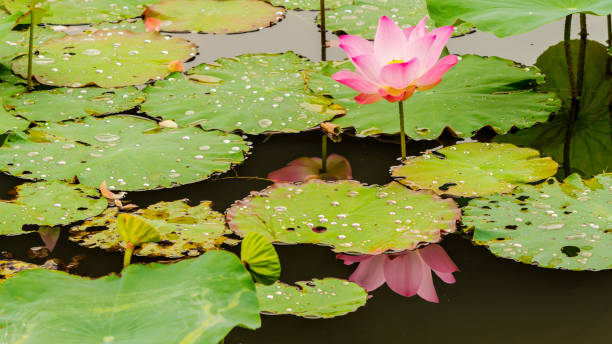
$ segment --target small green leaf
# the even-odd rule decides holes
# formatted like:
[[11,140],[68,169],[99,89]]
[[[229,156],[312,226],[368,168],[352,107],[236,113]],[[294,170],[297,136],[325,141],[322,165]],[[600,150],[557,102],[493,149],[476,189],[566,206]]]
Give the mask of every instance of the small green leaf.
[[145,220],[139,216],[123,213],[118,215],[116,223],[117,225],[117,230],[122,240],[127,243],[131,243],[136,246],[140,246],[142,244],[152,242],[156,242],[160,240],[160,236],[157,230]]
[[281,271],[281,265],[276,251],[273,245],[261,234],[252,232],[247,234],[242,241],[241,252],[241,258],[257,282],[267,285],[271,284],[279,279]]

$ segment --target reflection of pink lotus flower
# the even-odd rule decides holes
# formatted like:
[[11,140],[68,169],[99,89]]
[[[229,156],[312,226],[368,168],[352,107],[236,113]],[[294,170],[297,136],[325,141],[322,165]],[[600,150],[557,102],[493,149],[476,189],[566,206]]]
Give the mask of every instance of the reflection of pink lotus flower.
[[331,76],[337,81],[361,93],[354,99],[361,104],[375,103],[383,98],[390,102],[404,101],[410,97],[416,89],[420,91],[430,89],[439,83],[444,73],[457,63],[458,57],[451,54],[438,60],[443,49],[453,32],[453,26],[440,27],[428,33],[425,25],[426,17],[417,25],[403,30],[394,22],[384,15],[380,19],[374,43],[360,37],[351,35],[344,35],[339,38],[341,48],[345,51],[356,67],[357,73],[349,71],[340,71]]
[[339,180],[352,179],[352,171],[349,162],[343,157],[337,154],[330,154],[327,160],[327,173],[320,173],[322,166],[322,162],[321,158],[315,157],[303,157],[293,160],[285,167],[269,173],[268,178],[277,183],[286,182],[304,182],[312,179]]
[[351,255],[339,254],[338,258],[343,260],[347,266],[358,261],[359,265],[349,279],[363,287],[369,292],[376,289],[386,282],[389,287],[398,294],[408,297],[418,294],[422,298],[428,301],[437,303],[438,299],[433,282],[431,270],[441,279],[448,284],[456,283],[453,273],[459,270],[458,268],[440,245],[436,244],[431,244],[421,248],[396,254],[364,255]]

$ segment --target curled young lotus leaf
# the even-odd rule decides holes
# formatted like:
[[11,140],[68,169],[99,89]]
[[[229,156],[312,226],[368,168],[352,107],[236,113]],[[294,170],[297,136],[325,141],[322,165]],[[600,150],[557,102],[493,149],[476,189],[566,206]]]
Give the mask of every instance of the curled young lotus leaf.
[[[72,25],[77,24],[87,24],[105,22],[115,22],[124,19],[133,18],[141,15],[147,4],[154,3],[160,0],[123,0],[119,2],[112,0],[43,0],[38,2],[46,11],[42,20],[43,23]],[[4,4],[8,11],[12,13],[19,11],[26,12],[30,6],[31,0],[4,0]]]
[[395,182],[382,186],[365,186],[355,181],[324,182],[319,180],[312,180],[302,184],[276,184],[260,192],[253,193],[248,197],[235,203],[227,212],[227,217],[230,228],[238,235],[243,236],[251,232],[260,233],[272,242],[293,244],[302,243],[311,243],[331,246],[335,252],[349,252],[365,254],[377,254],[389,251],[400,251],[414,249],[420,244],[440,241],[443,233],[453,232],[457,221],[460,217],[460,211],[452,200],[443,200],[428,192],[413,191]]
[[[33,60],[33,75],[39,83],[58,86],[80,87],[90,85],[108,88],[143,84],[153,79],[159,79],[171,74],[167,64],[176,60],[186,61],[196,55],[196,45],[182,38],[167,37],[154,32],[144,33],[135,33],[128,31],[96,31],[90,34],[85,33],[74,35],[68,35],[58,39],[50,39],[37,47],[38,53]],[[12,66],[14,72],[25,77],[27,73],[27,58],[22,57],[15,60]]]
[[205,131],[196,127],[177,129],[160,129],[156,122],[131,116],[110,116],[102,119],[88,117],[79,122],[50,123],[45,127],[36,127],[29,130],[27,136],[11,134],[0,148],[0,170],[26,179],[71,180],[76,176],[81,184],[96,188],[105,180],[110,190],[144,190],[181,185],[206,179],[213,173],[226,171],[235,163],[242,162],[248,147],[240,136],[214,131]]
[[476,25],[479,30],[493,33],[499,37],[509,36],[527,32],[535,29],[542,25],[562,19],[568,15],[575,13],[585,13],[599,15],[608,15],[612,10],[612,5],[609,0],[541,0],[537,1],[529,0],[426,0],[430,15],[437,25],[451,25],[458,20],[468,21]]
[[24,271],[0,284],[0,321],[3,325],[3,341],[7,343],[139,343],[158,344],[179,343],[216,344],[224,338],[235,325],[253,329],[260,327],[260,319],[257,295],[250,275],[235,255],[224,251],[213,251],[195,259],[184,260],[173,264],[130,265],[123,270],[120,277],[114,275],[91,279],[43,269]]
[[17,187],[17,199],[6,201],[0,201],[0,235],[24,234],[21,228],[25,225],[64,225],[100,214],[107,206],[107,201],[101,197],[97,190],[88,188],[81,185],[53,181],[51,182],[26,183]]
[[275,7],[266,2],[257,0],[166,0],[148,7],[145,13],[146,18],[154,18],[160,20],[160,30],[171,32],[196,32],[220,34],[238,33],[258,30],[272,25],[283,19],[285,11],[282,7]]
[[[343,33],[360,36],[369,39],[374,39],[380,17],[388,15],[403,28],[416,25],[423,17],[428,16],[426,0],[354,0],[349,3],[326,12],[326,26],[327,30],[337,33]],[[462,35],[473,31],[473,24],[459,22],[454,29],[454,35]],[[436,26],[433,20],[428,19],[427,24],[430,28]],[[317,22],[320,23],[320,14],[317,18]],[[455,23],[451,23],[448,25],[455,25]]]
[[[160,202],[132,213],[141,217],[154,227],[159,234],[161,240],[143,244],[134,250],[135,255],[142,256],[176,258],[199,255],[206,251],[218,248],[222,243],[235,244],[232,240],[223,235],[232,233],[226,227],[223,215],[210,209],[210,202],[204,202],[191,208],[185,200],[170,202]],[[69,239],[83,246],[101,248],[107,250],[124,250],[126,241],[120,238],[116,223],[118,212],[117,208],[108,208],[103,214],[70,229]]]
[[[15,58],[22,55],[27,55],[28,51],[29,37],[29,31],[10,31],[0,42],[0,63],[8,63]],[[49,28],[36,27],[34,37],[34,46],[37,47],[39,46],[49,39],[54,38],[59,38],[65,36],[65,33],[61,32],[56,32]]]
[[332,278],[326,278],[303,282],[298,282],[293,286],[278,282],[268,286],[256,284],[257,293],[262,314],[290,314],[307,318],[332,318],[352,312],[365,305],[368,297],[367,291],[355,283],[340,279]]
[[512,194],[502,195],[490,195],[485,198],[472,200],[465,209],[463,223],[474,230],[473,241],[477,244],[487,246],[494,255],[547,268],[559,268],[573,270],[600,270],[612,268],[612,179],[612,174],[600,174],[589,180],[582,180],[579,175],[573,174],[561,183],[552,178],[536,186],[527,185],[518,187]]
[[156,242],[160,241],[160,236],[155,227],[142,218],[135,215],[122,213],[117,216],[116,221],[116,228],[120,238],[123,242],[139,246],[146,243]]
[[[292,10],[320,10],[320,0],[266,0],[273,5],[278,6],[282,6],[287,9]],[[346,5],[352,4],[355,0],[325,0],[325,7],[328,9],[335,9],[341,6]]]
[[510,144],[502,144],[470,142],[442,148],[434,152],[427,152],[423,155],[406,160],[403,165],[392,168],[392,176],[398,178],[401,183],[417,189],[429,189],[436,193],[456,196],[473,197],[482,196],[497,193],[506,193],[510,192],[519,185],[539,181],[554,175],[557,171],[558,164],[549,157],[542,158],[536,150],[528,148],[520,148]]
[[145,100],[144,94],[135,88],[104,89],[91,87],[82,89],[64,88],[57,88],[21,94],[12,98],[5,98],[5,107],[15,114],[32,121],[42,121],[57,122],[72,119],[77,119],[91,115],[96,116],[125,111],[133,108]]
[[[518,67],[511,61],[495,57],[483,57],[472,55],[462,56],[460,61],[444,75],[442,82],[433,89],[415,93],[405,107],[405,123],[407,135],[415,139],[435,139],[447,128],[458,137],[469,137],[475,132],[488,125],[498,133],[505,133],[514,127],[525,128],[547,120],[551,113],[560,109],[561,102],[554,93],[541,92],[536,88],[543,80],[543,76],[535,67]],[[354,69],[349,61],[343,62],[327,62],[319,65],[311,79],[310,86],[315,92],[332,95],[335,103],[342,105],[346,110],[346,116],[334,119],[333,123],[346,127],[354,127],[358,135],[395,134],[399,132],[399,122],[397,118],[397,104],[381,101],[374,104],[360,105],[354,101],[355,91],[334,81],[330,76],[337,71],[343,69]]]
[[255,281],[267,285],[271,284],[279,279],[281,271],[281,265],[276,251],[273,245],[262,235],[255,232],[251,232],[246,235],[242,241],[241,248],[241,259],[251,273]]
[[315,94],[307,88],[308,80],[304,71],[313,65],[305,59],[291,52],[278,55],[271,54],[251,55],[244,55],[234,58],[219,59],[215,65],[202,64],[190,70],[187,77],[177,73],[146,88],[147,98],[141,109],[151,116],[158,116],[166,120],[172,120],[181,126],[190,125],[199,125],[206,129],[219,129],[228,132],[238,130],[250,134],[259,134],[269,132],[297,132],[314,127],[345,112],[341,107],[332,103],[329,98]]
[[0,284],[4,280],[14,276],[21,271],[36,269],[41,267],[37,265],[17,260],[9,259],[0,259]]

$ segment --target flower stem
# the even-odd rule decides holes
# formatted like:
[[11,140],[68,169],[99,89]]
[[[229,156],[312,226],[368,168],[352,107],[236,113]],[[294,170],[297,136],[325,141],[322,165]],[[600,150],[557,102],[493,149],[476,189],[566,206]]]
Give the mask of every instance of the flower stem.
[[32,80],[32,69],[33,55],[34,33],[34,16],[35,0],[31,0],[30,17],[29,37],[28,56],[28,62],[27,85],[27,91],[33,91]]
[[327,144],[328,138],[326,134],[322,135],[322,141],[321,150],[322,148],[321,155],[321,160],[322,166],[320,172],[321,173],[327,173]]
[[402,161],[406,160],[406,141],[404,123],[404,116],[403,101],[399,101],[401,102],[398,102],[399,106],[399,110],[400,130],[400,137],[401,147]]
[[326,23],[325,4],[325,0],[320,0],[320,12],[321,28],[320,26],[321,32],[321,60],[326,62]]
[[563,151],[563,164],[564,172],[567,177],[570,173],[571,169],[570,157],[571,153],[571,140],[573,129],[579,106],[578,99],[578,93],[573,68],[573,62],[571,48],[571,27],[572,15],[570,14],[565,18],[564,41],[564,45],[566,62],[571,95],[571,101],[569,119],[567,125]]
[[128,242],[126,246],[126,249],[124,255],[123,267],[125,268],[126,267],[131,264],[131,259],[135,246],[131,243]]
[[588,34],[587,29],[586,14],[580,13],[580,41],[578,61],[577,82],[577,97],[580,101],[581,98],[584,78],[585,62],[586,54],[587,36]]
[[612,48],[612,15],[608,14],[610,15],[607,15],[607,28],[608,38],[607,42],[609,49]]

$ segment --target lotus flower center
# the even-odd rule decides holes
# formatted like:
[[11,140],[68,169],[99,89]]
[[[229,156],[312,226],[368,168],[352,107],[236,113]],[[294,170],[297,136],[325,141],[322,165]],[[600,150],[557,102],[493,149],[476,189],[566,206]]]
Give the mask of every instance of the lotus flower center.
[[387,63],[390,64],[402,63],[405,61],[403,60],[395,59],[389,62]]

